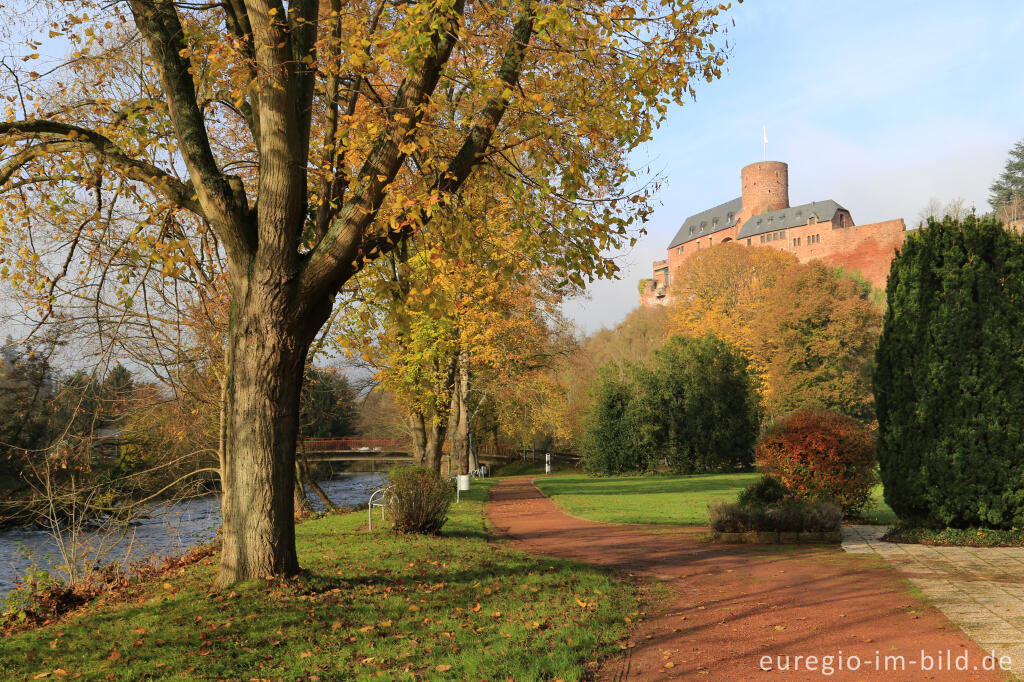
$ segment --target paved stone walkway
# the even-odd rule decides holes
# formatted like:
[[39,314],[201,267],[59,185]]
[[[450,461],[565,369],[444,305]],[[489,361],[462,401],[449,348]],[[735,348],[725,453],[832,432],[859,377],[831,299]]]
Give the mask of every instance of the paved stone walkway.
[[874,553],[886,560],[923,592],[932,603],[986,651],[994,650],[997,656],[1008,655],[1012,660],[1012,672],[1024,680],[1024,547],[943,547],[882,542],[881,537],[887,529],[883,526],[843,526],[843,548],[846,552],[863,554]]

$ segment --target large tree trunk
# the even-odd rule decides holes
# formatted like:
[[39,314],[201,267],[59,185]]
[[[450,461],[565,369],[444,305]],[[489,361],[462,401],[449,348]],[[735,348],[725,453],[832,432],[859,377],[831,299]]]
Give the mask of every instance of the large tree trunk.
[[410,411],[408,418],[410,428],[412,436],[413,456],[415,463],[420,466],[427,466],[427,439],[424,415],[417,411]]
[[440,419],[435,417],[431,421],[431,425],[427,432],[425,466],[438,473],[441,471],[442,453],[443,444],[446,436],[446,431],[445,427]]
[[470,376],[468,354],[463,350],[459,355],[458,366],[458,372],[453,391],[451,420],[450,420],[449,437],[451,441],[451,447],[452,475],[465,474],[470,472],[469,449],[469,408],[468,401]]
[[227,398],[227,423],[223,475],[223,543],[217,587],[223,587],[244,579],[296,574],[299,569],[295,548],[294,525],[295,456],[299,424],[299,399],[305,362],[311,340],[326,314],[306,317],[303,328],[295,322],[293,290],[284,272],[269,272],[264,276],[234,285],[229,340],[229,388]]

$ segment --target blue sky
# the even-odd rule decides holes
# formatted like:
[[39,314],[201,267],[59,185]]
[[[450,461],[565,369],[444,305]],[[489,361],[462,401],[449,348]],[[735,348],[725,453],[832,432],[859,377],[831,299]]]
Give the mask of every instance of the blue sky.
[[662,174],[665,180],[647,233],[630,252],[618,255],[623,279],[591,285],[589,298],[567,302],[565,310],[586,333],[618,323],[637,303],[637,280],[650,276],[650,261],[665,257],[666,247],[685,216],[740,195],[740,167],[762,159],[762,124],[768,129],[768,158],[789,163],[791,203],[832,198],[850,210],[858,224],[901,217],[912,227],[928,200],[961,198],[987,212],[988,187],[1004,165],[1009,148],[1024,136],[1024,77],[1020,59],[1024,42],[1024,2],[1013,0],[974,2],[922,1],[749,0],[729,10],[728,40],[732,50],[723,79],[699,87],[696,100],[672,111],[652,143],[635,154],[635,162]]

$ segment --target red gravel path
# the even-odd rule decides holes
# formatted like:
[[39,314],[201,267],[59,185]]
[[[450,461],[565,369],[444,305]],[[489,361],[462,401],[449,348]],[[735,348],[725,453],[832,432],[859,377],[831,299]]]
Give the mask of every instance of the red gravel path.
[[[970,666],[982,666],[985,653],[943,615],[911,595],[893,569],[875,560],[852,556],[836,548],[730,546],[701,542],[702,528],[654,528],[593,523],[567,515],[525,479],[505,479],[494,490],[486,511],[495,530],[530,553],[567,558],[614,568],[623,573],[661,580],[670,587],[670,597],[650,606],[646,619],[631,635],[625,657],[605,663],[599,678],[642,680],[688,678],[719,680],[765,679],[816,680],[1004,680],[1008,675],[978,670],[958,671],[945,669],[946,651],[955,666],[957,655],[968,654]],[[793,666],[796,656],[818,656],[813,673],[802,658],[800,670],[761,672],[761,656],[787,656]],[[944,668],[921,671],[922,650],[934,658],[941,650]],[[827,676],[821,673],[822,657],[832,655],[834,674]],[[894,658],[888,672],[880,671],[886,656],[904,656],[904,670]],[[859,671],[849,671],[851,655],[861,662]],[[839,671],[839,651],[845,668]]]

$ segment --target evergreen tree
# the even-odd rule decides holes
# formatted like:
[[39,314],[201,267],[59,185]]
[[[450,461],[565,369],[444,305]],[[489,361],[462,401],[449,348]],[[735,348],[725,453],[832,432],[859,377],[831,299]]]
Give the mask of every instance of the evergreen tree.
[[1011,148],[1004,170],[997,179],[990,187],[990,203],[997,212],[1002,206],[1015,202],[1024,202],[1024,138]]
[[647,363],[624,367],[609,363],[601,368],[594,383],[591,407],[586,423],[582,446],[588,470],[608,474],[646,470],[665,462],[677,472],[694,473],[743,469],[753,466],[753,449],[759,430],[760,412],[758,399],[745,355],[736,346],[709,335],[700,339],[673,337],[660,349],[653,352]]
[[698,473],[746,469],[753,466],[754,447],[759,431],[760,418],[759,403],[746,358],[739,348],[710,334],[699,339],[674,336],[660,349],[653,353],[647,380],[638,393],[645,394],[646,417],[641,423],[656,425],[649,431],[652,448],[666,458],[674,470],[683,473]]
[[961,223],[953,220],[929,221],[928,226],[910,235],[893,264],[887,288],[888,307],[877,354],[874,382],[878,426],[878,454],[886,501],[904,521],[926,525],[962,527],[977,525],[1001,528],[1024,525],[1024,348],[1024,242],[1020,236],[1003,230],[995,219],[969,217]]
[[594,381],[591,385],[592,401],[585,422],[584,433],[581,444],[585,466],[589,472],[612,474],[647,470],[649,462],[641,453],[634,418],[636,411],[633,402],[634,394],[633,383],[623,378],[621,368],[614,363],[607,363],[600,368]]

